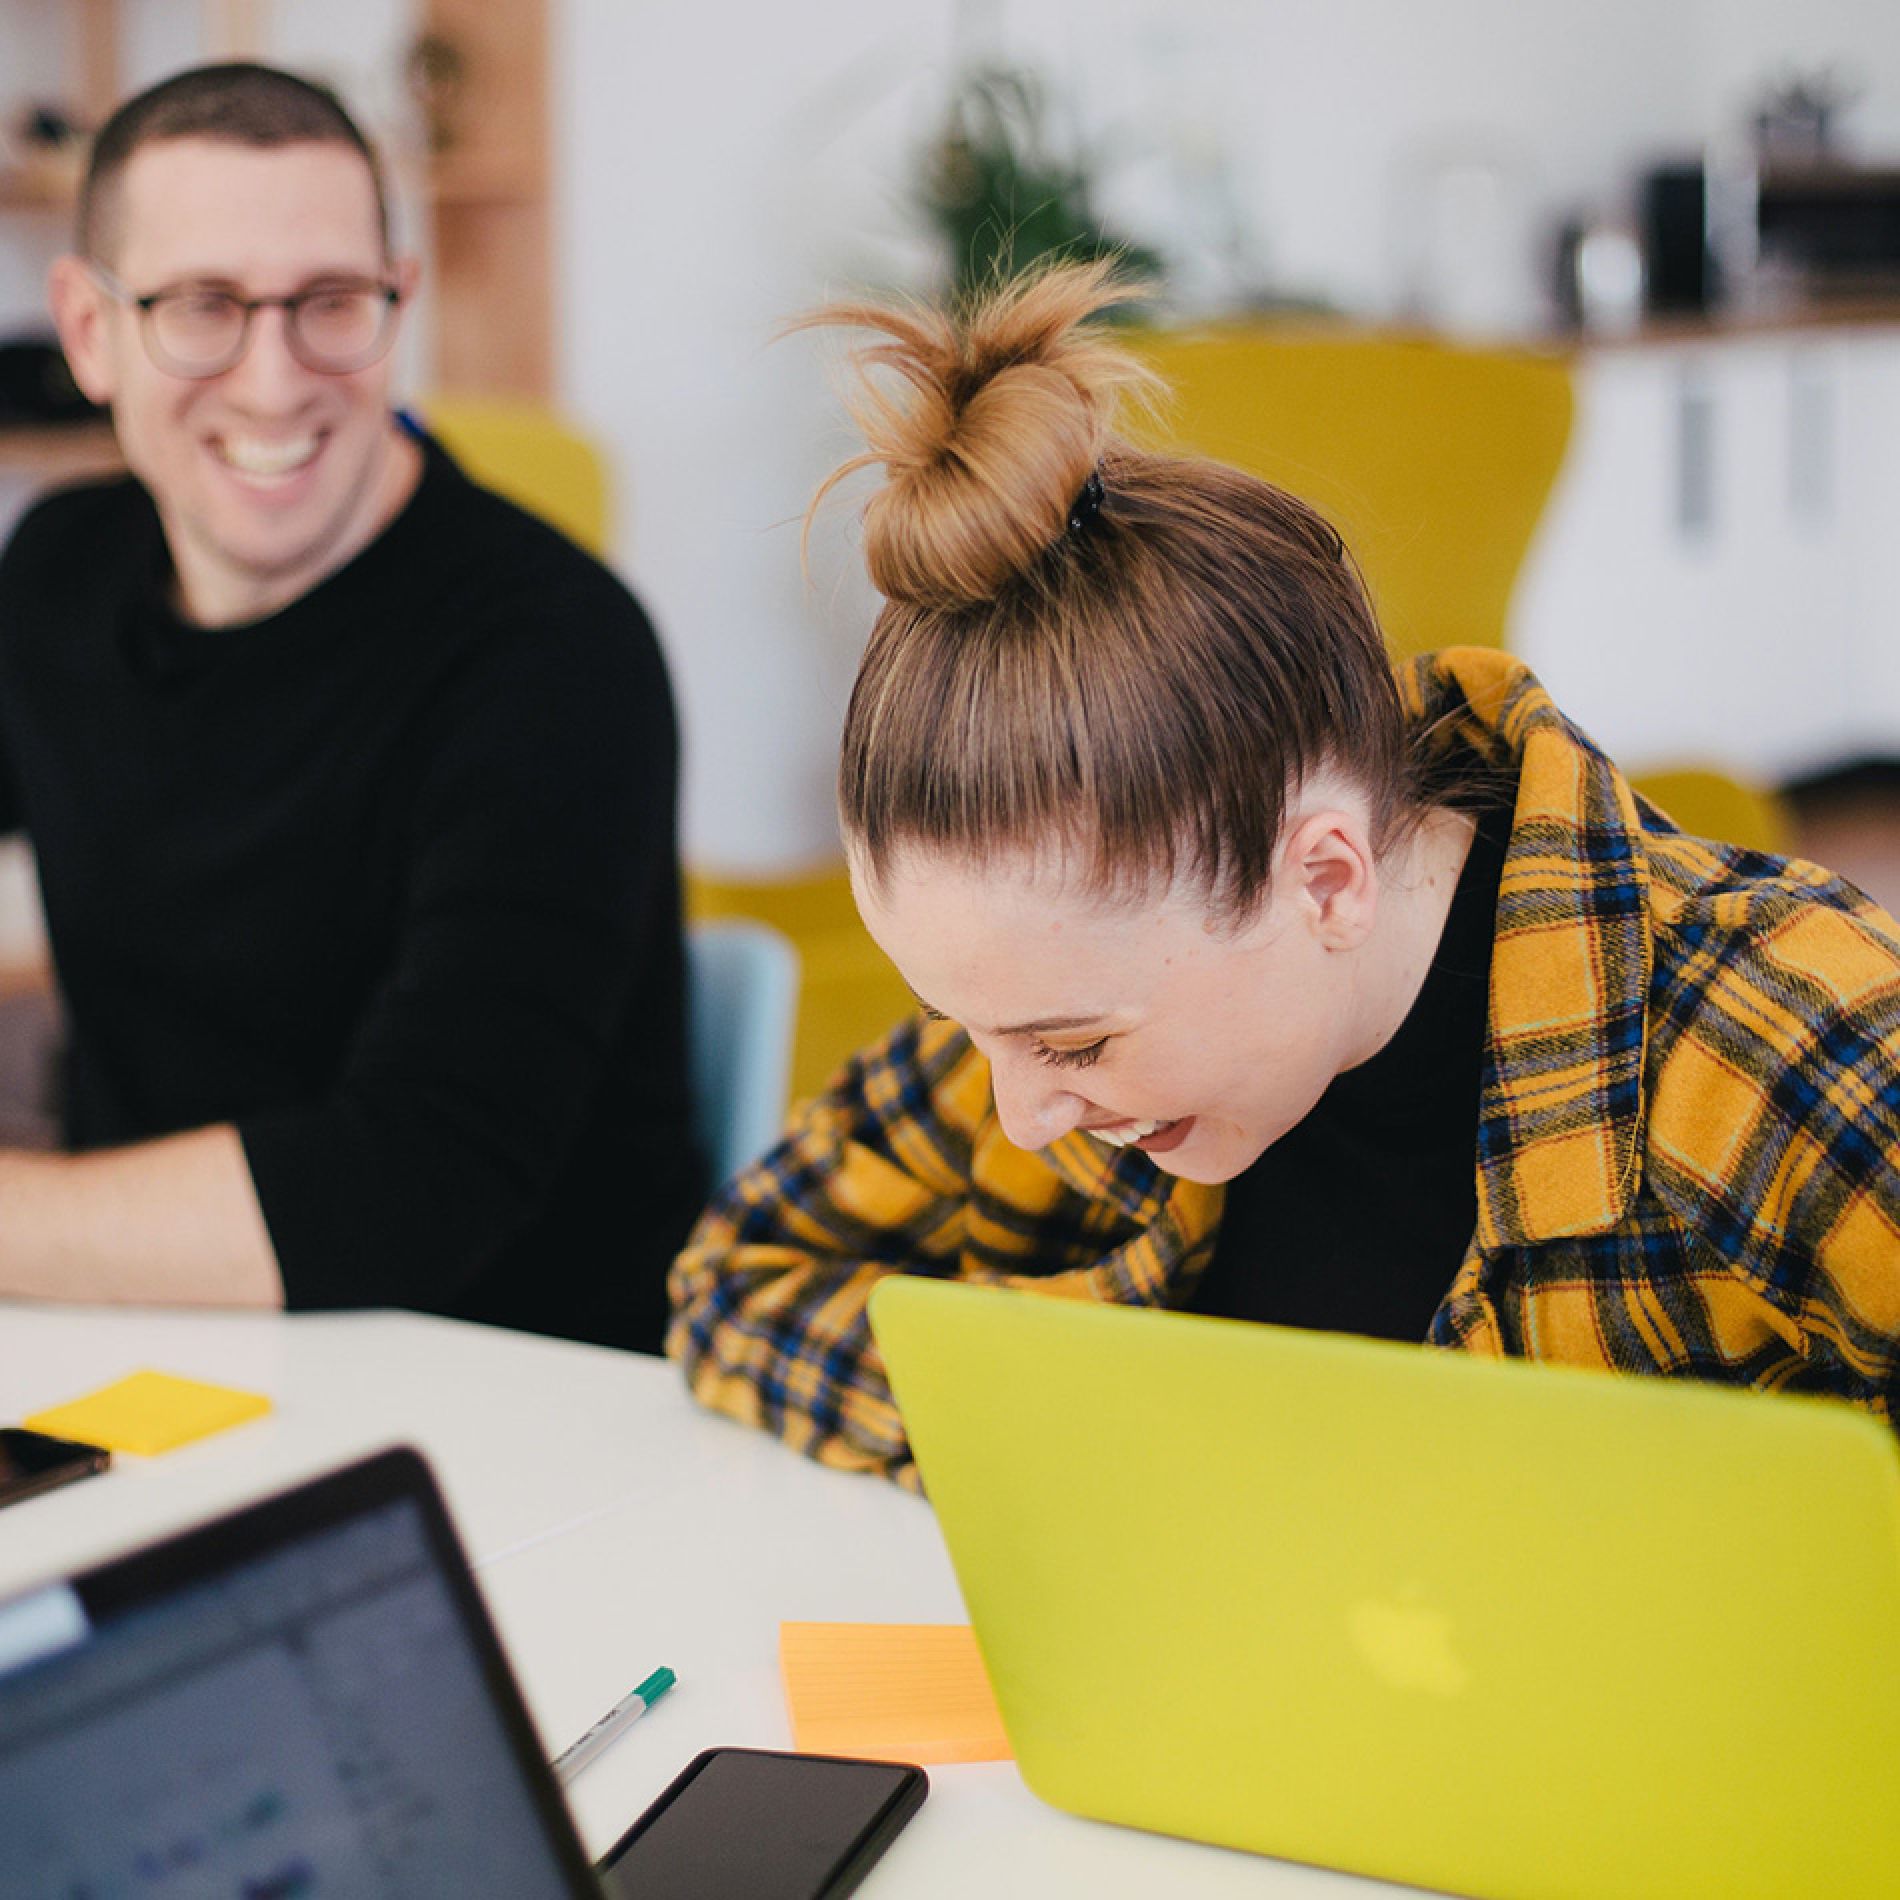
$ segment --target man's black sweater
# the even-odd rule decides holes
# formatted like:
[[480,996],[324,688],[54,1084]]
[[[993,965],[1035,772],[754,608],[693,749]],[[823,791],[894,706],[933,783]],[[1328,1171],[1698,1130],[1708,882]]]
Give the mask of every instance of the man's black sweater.
[[69,1029],[64,1109],[71,1145],[96,1148],[226,1121],[238,1127],[292,1307],[398,1305],[623,1344],[657,1347],[664,1316],[663,1271],[700,1197],[688,1123],[675,813],[677,744],[667,682],[652,628],[623,586],[557,533],[467,480],[432,443],[422,479],[404,511],[367,549],[286,609],[247,626],[202,629],[168,608],[169,555],[150,497],[132,480],[64,492],[31,511],[0,561],[0,828],[25,827],[35,849]]

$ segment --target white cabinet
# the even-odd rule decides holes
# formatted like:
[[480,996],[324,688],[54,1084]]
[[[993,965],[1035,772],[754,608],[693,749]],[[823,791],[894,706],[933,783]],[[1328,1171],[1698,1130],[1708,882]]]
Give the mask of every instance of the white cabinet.
[[1767,782],[1866,753],[1900,756],[1900,325],[1860,328],[1811,328],[1599,349],[1577,359],[1577,417],[1569,456],[1514,600],[1511,641],[1571,715],[1622,763],[1633,768],[1706,762]]

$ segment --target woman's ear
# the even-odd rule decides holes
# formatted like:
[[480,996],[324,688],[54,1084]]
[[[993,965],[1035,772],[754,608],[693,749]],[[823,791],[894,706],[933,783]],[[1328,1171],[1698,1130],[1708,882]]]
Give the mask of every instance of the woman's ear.
[[1324,949],[1344,951],[1358,948],[1371,933],[1377,910],[1378,888],[1376,864],[1364,818],[1349,807],[1333,807],[1302,814],[1284,840],[1276,881],[1293,901]]

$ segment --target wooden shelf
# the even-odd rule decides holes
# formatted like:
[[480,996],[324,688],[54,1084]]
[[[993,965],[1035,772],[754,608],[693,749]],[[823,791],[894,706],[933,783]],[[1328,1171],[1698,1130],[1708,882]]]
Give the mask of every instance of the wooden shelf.
[[[549,400],[554,380],[548,23],[549,0],[420,0],[416,25],[450,43],[460,66],[446,132],[454,143],[415,180],[431,232],[436,386],[444,391]],[[100,123],[120,99],[122,0],[59,0],[67,15],[66,95],[76,118],[89,125]],[[46,473],[50,480],[97,469],[109,432],[29,431],[0,429],[0,471]],[[79,180],[57,161],[0,170],[0,215],[36,218],[70,216]],[[200,53],[207,59],[257,56],[264,42],[261,0],[198,0]]]
[[422,25],[455,48],[462,70],[449,118],[450,148],[428,166],[423,183],[432,234],[435,325],[435,383],[442,392],[549,400],[553,384],[552,253],[546,0],[514,0],[504,9],[487,0],[424,0]]
[[78,183],[77,174],[0,171],[0,210],[20,212],[67,213],[77,201]]
[[1630,331],[1617,333],[1572,333],[1567,340],[1576,347],[1607,350],[1654,344],[1700,344],[1740,337],[1790,336],[1821,331],[1900,327],[1900,294],[1817,296],[1792,300],[1778,308],[1755,311],[1739,310],[1650,315]]
[[433,207],[478,208],[489,205],[529,205],[542,203],[548,189],[540,154],[467,154],[452,154],[431,162],[424,171],[422,188],[425,199]]
[[0,477],[23,477],[37,486],[120,472],[124,466],[111,425],[104,420],[66,425],[0,425]]

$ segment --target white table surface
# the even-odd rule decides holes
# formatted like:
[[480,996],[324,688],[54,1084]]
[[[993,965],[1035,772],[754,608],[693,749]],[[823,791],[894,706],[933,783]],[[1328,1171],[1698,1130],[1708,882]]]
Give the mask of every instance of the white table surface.
[[[710,1745],[791,1746],[776,1656],[780,1620],[964,1622],[962,1603],[929,1507],[883,1482],[827,1471],[690,1403],[676,1369],[650,1358],[400,1313],[277,1316],[67,1308],[0,1301],[0,1424],[147,1366],[262,1391],[275,1401],[272,1416],[149,1461],[121,1456],[110,1472],[0,1512],[0,1594],[97,1559],[393,1442],[417,1445],[433,1464],[550,1755],[657,1665],[676,1669],[680,1686],[574,1781],[568,1795],[590,1851],[601,1852],[692,1755]],[[1008,1763],[930,1767],[931,1796],[861,1889],[868,1900],[1088,1896],[1315,1896],[1398,1891],[1373,1882],[1079,1820],[1039,1803]]]

